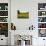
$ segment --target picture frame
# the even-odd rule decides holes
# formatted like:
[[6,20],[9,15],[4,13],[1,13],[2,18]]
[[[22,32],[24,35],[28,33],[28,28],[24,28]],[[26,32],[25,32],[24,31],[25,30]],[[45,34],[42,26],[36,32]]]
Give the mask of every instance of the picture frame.
[[21,12],[20,10],[17,10],[17,18],[20,19],[28,19],[29,17],[29,12],[23,12],[25,11]]
[[39,29],[39,34],[38,32],[39,36],[40,37],[46,37],[46,29]]

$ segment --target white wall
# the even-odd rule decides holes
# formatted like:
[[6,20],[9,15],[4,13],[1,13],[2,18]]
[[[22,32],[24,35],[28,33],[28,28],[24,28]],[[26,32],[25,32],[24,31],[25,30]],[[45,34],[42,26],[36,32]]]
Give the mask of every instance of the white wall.
[[[37,13],[39,12],[37,10],[38,9],[38,1],[39,3],[41,2],[41,3],[46,3],[46,0],[11,0],[11,22],[13,22],[15,26],[16,25],[16,27],[17,29],[16,32],[17,32],[16,34],[19,33],[20,34],[20,33],[22,34],[23,33],[23,34],[27,34],[27,32],[28,32],[28,34],[30,34],[30,32],[28,32],[29,30],[28,30],[28,27],[33,24],[35,26],[35,30],[33,31],[33,33],[32,32],[34,38],[32,39],[32,42],[33,42],[33,46],[44,46],[44,43],[46,43],[46,40],[45,41],[43,41],[43,38],[39,38],[37,37],[38,36],[38,30],[37,30],[38,24],[37,25],[38,21],[37,21],[38,18],[37,17],[38,15]],[[26,11],[29,11],[29,19],[19,19],[17,18],[17,10],[26,10]],[[8,0],[0,0],[0,3],[7,3],[8,2]],[[14,36],[13,37],[11,36],[12,39],[11,41],[12,43],[11,43],[12,45],[14,44]],[[9,17],[10,17],[10,11],[9,11]],[[14,34],[14,32],[11,33]],[[26,32],[26,30],[28,31]],[[9,7],[10,7],[10,4]],[[10,9],[9,10],[10,10]],[[20,30],[20,31],[19,30]],[[21,33],[22,32],[22,33]],[[26,33],[25,33],[26,32]],[[9,39],[8,40],[9,40]]]
[[[37,21],[37,16],[36,16],[37,15],[37,2],[34,1],[32,0],[25,0],[25,1],[21,1],[21,0],[13,0],[11,1],[11,15],[13,16],[11,18],[12,21],[11,22],[14,22],[15,25],[16,25],[17,30],[28,30],[29,26],[31,26],[34,23],[34,25],[36,25],[35,22],[37,23],[36,21]],[[23,11],[26,10],[26,11],[29,11],[29,19],[19,19],[17,18],[17,10]],[[33,4],[33,5],[32,5]],[[35,19],[36,18],[36,19]],[[36,21],[35,21],[36,20]]]
[[[19,30],[21,30],[21,33],[23,29],[25,31],[25,30],[28,30],[28,27],[33,24],[35,26],[35,28],[33,35],[34,37],[32,41],[33,41],[33,46],[41,46],[41,44],[43,44],[44,43],[43,40],[40,40],[44,38],[38,38],[38,29],[37,28],[38,27],[38,18],[37,17],[38,17],[38,3],[46,3],[46,0],[11,0],[11,22],[14,23],[14,25],[16,25],[17,30],[16,31],[19,31],[17,33],[20,32]],[[29,15],[30,16],[29,19],[19,19],[17,18],[17,10],[26,10],[26,11],[29,11]],[[38,43],[40,43],[38,44]],[[42,45],[43,46],[43,45]]]

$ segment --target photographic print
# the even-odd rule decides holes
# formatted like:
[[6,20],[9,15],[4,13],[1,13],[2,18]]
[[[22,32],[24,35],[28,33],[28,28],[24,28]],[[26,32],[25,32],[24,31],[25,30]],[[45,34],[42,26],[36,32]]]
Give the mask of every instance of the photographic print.
[[39,33],[39,37],[46,37],[46,29],[40,29],[37,31],[39,31],[38,35]]
[[21,12],[19,11],[21,10],[17,10],[17,18],[20,19],[28,19],[29,17],[29,12],[23,12],[25,11]]

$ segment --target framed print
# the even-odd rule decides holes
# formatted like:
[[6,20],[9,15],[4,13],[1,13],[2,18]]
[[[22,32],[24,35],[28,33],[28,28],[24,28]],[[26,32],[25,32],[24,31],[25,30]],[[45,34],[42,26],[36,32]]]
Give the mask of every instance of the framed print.
[[29,17],[29,12],[23,12],[25,11],[21,12],[18,10],[17,11],[17,18],[20,19],[28,19]]

